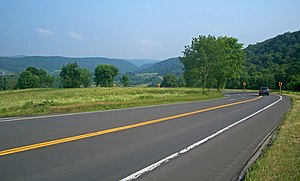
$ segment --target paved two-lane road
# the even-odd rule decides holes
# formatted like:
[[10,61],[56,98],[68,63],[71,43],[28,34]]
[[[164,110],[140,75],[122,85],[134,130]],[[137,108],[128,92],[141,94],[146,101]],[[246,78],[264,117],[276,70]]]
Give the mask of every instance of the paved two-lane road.
[[226,98],[212,101],[185,103],[109,111],[68,115],[63,115],[15,120],[0,120],[0,180],[82,180],[118,180],[126,178],[132,178],[141,175],[138,179],[145,180],[235,180],[242,168],[261,142],[279,123],[283,115],[289,107],[289,99],[275,95],[259,97],[255,94],[248,94],[231,94]]

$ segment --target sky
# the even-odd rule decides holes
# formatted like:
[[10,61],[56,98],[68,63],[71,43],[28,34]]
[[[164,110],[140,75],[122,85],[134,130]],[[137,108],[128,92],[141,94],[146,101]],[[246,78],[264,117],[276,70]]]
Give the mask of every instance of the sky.
[[155,59],[162,60],[172,57],[181,56],[185,46],[191,44],[192,38],[202,35],[228,36],[237,38],[246,47],[250,44],[254,44],[287,32],[300,31],[300,0],[294,0],[177,0],[0,0],[0,56],[28,55],[82,57],[103,57],[129,59]]

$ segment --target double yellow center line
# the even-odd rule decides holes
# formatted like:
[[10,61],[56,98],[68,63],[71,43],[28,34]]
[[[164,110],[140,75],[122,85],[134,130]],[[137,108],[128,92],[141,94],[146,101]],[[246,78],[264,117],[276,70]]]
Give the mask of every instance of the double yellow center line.
[[236,105],[253,101],[258,99],[262,97],[256,97],[256,98],[248,100],[232,103],[213,107],[195,111],[176,115],[157,119],[139,123],[108,129],[89,133],[85,134],[58,139],[34,144],[18,147],[0,151],[0,156],[3,156],[20,152],[28,151],[31,150],[45,147],[60,144],[69,142],[83,139],[97,136],[124,130],[135,128],[152,124],[170,120],[173,119],[179,118],[196,114],[212,110],[214,110],[227,107]]

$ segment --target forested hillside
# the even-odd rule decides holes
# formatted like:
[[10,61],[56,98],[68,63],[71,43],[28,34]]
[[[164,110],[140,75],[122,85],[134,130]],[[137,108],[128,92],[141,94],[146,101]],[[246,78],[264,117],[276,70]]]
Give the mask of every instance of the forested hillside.
[[139,69],[137,66],[127,61],[119,59],[112,59],[100,57],[82,58],[72,58],[56,56],[49,57],[43,56],[27,56],[23,57],[16,58],[10,57],[0,57],[0,71],[6,71],[10,72],[19,73],[23,71],[28,67],[32,66],[43,69],[50,72],[53,72],[61,69],[62,66],[71,63],[77,62],[79,66],[93,70],[95,69],[97,65],[102,64],[107,64],[114,65],[122,72],[133,72]]
[[276,37],[254,45],[250,45],[246,48],[244,50],[246,58],[245,73],[242,77],[245,81],[249,83],[248,88],[257,88],[260,86],[268,86],[273,89],[278,87],[278,81],[283,82],[284,88],[291,90],[300,90],[300,30],[292,33],[289,32],[282,35],[276,36]]
[[179,58],[171,58],[154,64],[147,68],[143,70],[139,71],[139,73],[157,73],[162,76],[168,73],[171,73],[177,75],[175,76],[179,76],[182,75],[183,65],[180,61]]

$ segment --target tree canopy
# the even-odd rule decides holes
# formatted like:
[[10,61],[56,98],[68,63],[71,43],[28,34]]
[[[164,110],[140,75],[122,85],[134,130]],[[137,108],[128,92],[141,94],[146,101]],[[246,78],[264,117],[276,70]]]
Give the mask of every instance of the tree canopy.
[[116,75],[118,75],[119,71],[117,67],[113,65],[103,64],[101,64],[96,67],[94,75],[95,75],[94,82],[95,80],[96,86],[106,87],[110,87],[113,86],[113,81]]
[[184,77],[186,81],[187,86],[194,87],[202,86],[204,92],[206,87],[216,87],[219,89],[224,86],[227,80],[238,75],[241,69],[244,62],[244,55],[242,49],[242,44],[240,44],[236,38],[228,37],[217,37],[209,35],[207,36],[201,36],[192,39],[192,44],[185,47],[185,49],[183,52],[183,57],[179,57],[184,66]]
[[81,70],[77,63],[70,63],[66,66],[63,66],[59,75],[60,75],[62,83],[62,86],[65,88],[79,88],[81,84],[81,78],[80,73]]
[[48,87],[52,87],[54,80],[55,79],[51,76],[47,74],[47,72],[41,69],[38,69],[34,67],[28,67],[25,71],[21,73],[17,83],[17,88],[23,89],[28,88],[39,88]]
[[178,84],[178,80],[176,76],[177,75],[172,74],[168,73],[170,74],[165,74],[167,75],[163,76],[163,80],[161,84],[161,87],[176,87],[180,86]]

